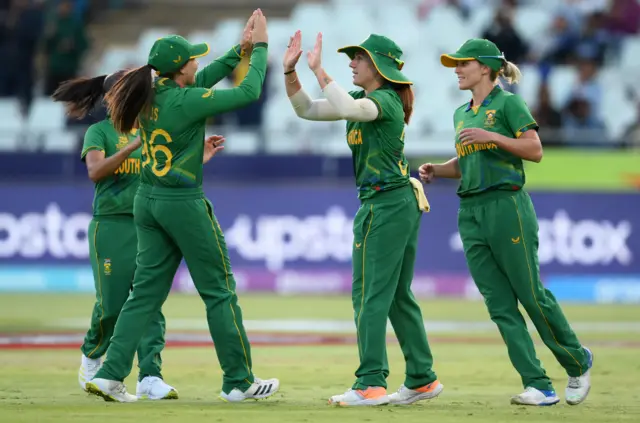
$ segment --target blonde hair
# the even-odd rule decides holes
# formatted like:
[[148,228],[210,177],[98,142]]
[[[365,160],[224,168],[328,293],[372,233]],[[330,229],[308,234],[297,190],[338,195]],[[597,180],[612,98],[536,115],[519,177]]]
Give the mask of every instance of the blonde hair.
[[522,73],[518,67],[513,63],[507,60],[506,62],[499,71],[491,71],[491,82],[495,81],[499,76],[503,78],[510,84],[515,84],[519,83],[522,77]]

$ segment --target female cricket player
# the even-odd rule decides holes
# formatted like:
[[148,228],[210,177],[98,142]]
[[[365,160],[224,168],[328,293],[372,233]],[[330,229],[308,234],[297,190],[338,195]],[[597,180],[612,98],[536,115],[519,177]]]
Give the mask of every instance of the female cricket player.
[[[128,393],[123,381],[130,372],[136,348],[168,296],[178,266],[184,257],[196,287],[205,304],[209,328],[223,372],[222,399],[231,402],[269,397],[279,390],[278,379],[261,380],[253,375],[249,341],[245,332],[224,237],[211,204],[202,191],[202,158],[206,119],[213,115],[243,107],[259,98],[264,81],[267,56],[267,36],[266,19],[261,11],[256,10],[244,29],[250,40],[242,52],[235,50],[236,57],[232,64],[223,62],[208,67],[196,74],[198,64],[195,59],[209,53],[208,44],[192,44],[180,36],[172,35],[157,40],[152,47],[146,65],[127,73],[106,95],[107,107],[117,133],[127,133],[139,121],[142,143],[141,181],[134,200],[134,219],[138,235],[138,254],[132,292],[125,303],[116,324],[105,362],[92,380],[86,385],[89,392],[110,401],[133,402],[137,398]],[[214,90],[210,88],[231,72],[244,53],[252,55],[250,69],[241,85],[231,90]],[[160,77],[154,80],[152,70]]]
[[[321,65],[322,34],[318,34],[314,50],[308,53],[308,62],[327,98],[313,101],[302,87],[294,68],[301,54],[301,32],[297,31],[291,40],[283,61],[287,94],[297,115],[303,119],[319,121],[346,120],[348,144],[352,152],[356,181],[361,205],[354,219],[353,270],[352,298],[357,332],[360,365],[355,374],[357,378],[351,389],[344,394],[331,397],[328,403],[347,406],[394,404],[407,404],[436,397],[444,389],[432,369],[433,359],[426,335],[421,312],[411,290],[421,213],[430,210],[420,181],[409,177],[409,166],[404,154],[404,131],[412,113],[414,99],[410,81],[402,72],[402,50],[389,38],[372,33],[362,44],[339,49],[350,57],[354,84],[363,90],[347,92],[328,76]],[[406,380],[397,392],[388,396],[386,379],[389,373],[386,351],[386,337],[387,317],[392,322],[406,361]]]
[[498,77],[503,77],[510,83],[517,83],[522,75],[517,67],[506,59],[494,43],[483,39],[470,39],[462,45],[456,53],[441,55],[443,66],[455,68],[460,90],[471,90],[472,100],[459,107],[454,114],[456,157],[443,164],[423,164],[419,170],[421,179],[427,183],[438,177],[461,179],[457,193],[460,198],[458,226],[470,272],[485,301],[492,320],[496,323],[506,345],[511,362],[520,375],[525,391],[511,399],[512,404],[533,405],[550,405],[560,402],[550,380],[538,359],[525,321],[518,308],[518,303],[522,304],[544,342],[567,372],[569,377],[566,393],[566,402],[573,405],[583,402],[590,391],[590,371],[593,359],[591,351],[581,345],[552,293],[544,288],[539,276],[538,253],[538,222],[531,199],[523,188],[525,181],[523,160],[540,162],[544,152],[537,132],[538,126],[522,98],[503,90],[498,83]]
[[[133,201],[140,179],[140,141],[135,128],[130,134],[118,136],[109,117],[108,118],[89,127],[86,133],[81,158],[86,163],[90,179],[95,182],[95,192],[93,204],[93,218],[89,228],[89,248],[96,292],[96,300],[93,310],[90,327],[81,346],[82,355],[78,378],[83,390],[99,369],[102,357],[108,348],[117,318],[131,289],[136,263],[137,237],[133,216]],[[150,324],[137,350],[140,370],[137,387],[137,397],[153,399],[178,399],[178,392],[162,380],[160,351],[164,348],[165,320],[160,310]],[[111,87],[124,75],[125,71],[120,71],[113,74],[90,78],[80,78],[64,82],[52,96],[55,101],[66,102],[70,116],[82,118]],[[204,163],[208,162],[223,147],[224,137],[212,136],[205,141]]]

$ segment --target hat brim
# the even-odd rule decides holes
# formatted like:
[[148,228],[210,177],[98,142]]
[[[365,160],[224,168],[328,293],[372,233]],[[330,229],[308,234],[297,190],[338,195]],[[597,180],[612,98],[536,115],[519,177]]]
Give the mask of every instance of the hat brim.
[[398,84],[409,85],[414,84],[398,69],[393,67],[393,66],[380,63],[369,50],[361,46],[347,46],[336,50],[340,53],[345,53],[352,61],[357,52],[365,52],[369,57],[380,75],[386,80],[392,83]]
[[210,50],[208,43],[202,43],[198,44],[195,44],[191,46],[190,51],[190,59],[193,59],[203,57],[209,54]]
[[454,53],[452,54],[442,54],[440,58],[441,62],[443,66],[451,68],[456,67],[459,62],[478,60],[475,58],[461,55],[461,54]]

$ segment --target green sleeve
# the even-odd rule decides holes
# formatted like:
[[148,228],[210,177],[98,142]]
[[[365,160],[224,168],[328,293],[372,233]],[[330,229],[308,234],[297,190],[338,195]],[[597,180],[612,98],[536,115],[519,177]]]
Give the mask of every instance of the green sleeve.
[[367,98],[371,99],[377,107],[378,111],[378,116],[376,120],[384,120],[388,118],[392,118],[395,114],[396,110],[398,107],[398,100],[394,98],[393,94],[385,90],[379,90],[371,92],[367,96]]
[[103,131],[96,125],[91,125],[85,133],[84,140],[81,155],[81,160],[85,161],[84,160],[87,153],[91,150],[98,150],[104,152],[106,148],[105,143],[106,137]]
[[181,106],[185,115],[190,122],[196,122],[218,114],[242,108],[259,99],[265,78],[267,62],[267,43],[260,43],[255,46],[251,56],[251,61],[248,72],[241,84],[232,89],[216,90],[208,88],[188,88],[184,90],[184,96]]
[[230,74],[234,70],[241,60],[242,56],[240,45],[236,45],[224,55],[216,59],[196,74],[196,78],[195,87],[210,88],[212,87]]
[[518,95],[512,95],[506,99],[504,113],[507,124],[516,138],[518,138],[525,132],[532,129],[537,130],[539,126],[533,117],[525,101]]

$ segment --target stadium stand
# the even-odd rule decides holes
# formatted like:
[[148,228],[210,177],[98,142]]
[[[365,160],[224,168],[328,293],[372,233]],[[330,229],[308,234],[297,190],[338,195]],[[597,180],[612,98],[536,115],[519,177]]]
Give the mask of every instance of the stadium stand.
[[[454,109],[468,100],[468,93],[459,91],[452,71],[439,65],[439,54],[454,51],[466,38],[486,36],[505,41],[504,50],[509,50],[513,34],[521,40],[519,64],[524,74],[521,85],[513,87],[539,115],[549,144],[598,146],[608,148],[638,145],[639,141],[631,129],[638,125],[640,86],[634,78],[640,68],[639,4],[634,0],[599,1],[595,0],[484,1],[395,0],[396,8],[382,7],[382,0],[330,0],[318,2],[300,2],[280,0],[268,6],[271,69],[263,102],[251,112],[253,117],[244,122],[242,116],[228,116],[212,123],[212,131],[224,127],[225,135],[234,141],[228,144],[229,154],[253,154],[261,150],[267,153],[314,153],[339,156],[350,154],[342,143],[344,127],[339,123],[327,126],[299,120],[290,108],[280,73],[281,57],[290,35],[297,29],[302,29],[304,48],[311,48],[316,32],[324,31],[324,61],[326,69],[343,86],[352,87],[346,56],[336,53],[338,47],[359,42],[372,32],[385,34],[398,42],[405,51],[406,73],[415,81],[416,99],[415,115],[407,130],[408,138],[416,141],[407,144],[407,155],[447,154],[453,151],[451,115]],[[167,33],[178,33],[198,42],[207,41],[212,45],[212,54],[200,61],[203,66],[237,42],[248,12],[261,2],[248,0],[211,2],[182,0],[180,26],[171,25],[171,1],[138,2],[116,1],[97,2],[83,14],[91,40],[91,47],[77,73],[95,75],[143,64],[150,46],[158,37]],[[60,105],[52,103],[44,94],[40,77],[34,83],[35,97],[27,111],[15,97],[0,97],[0,150],[9,151],[31,145],[51,151],[77,151],[79,127],[66,119]],[[300,76],[305,87],[313,95],[321,95],[313,76],[302,62]],[[39,141],[30,144],[18,141],[24,133]],[[236,75],[220,85],[231,86],[242,77]]]

